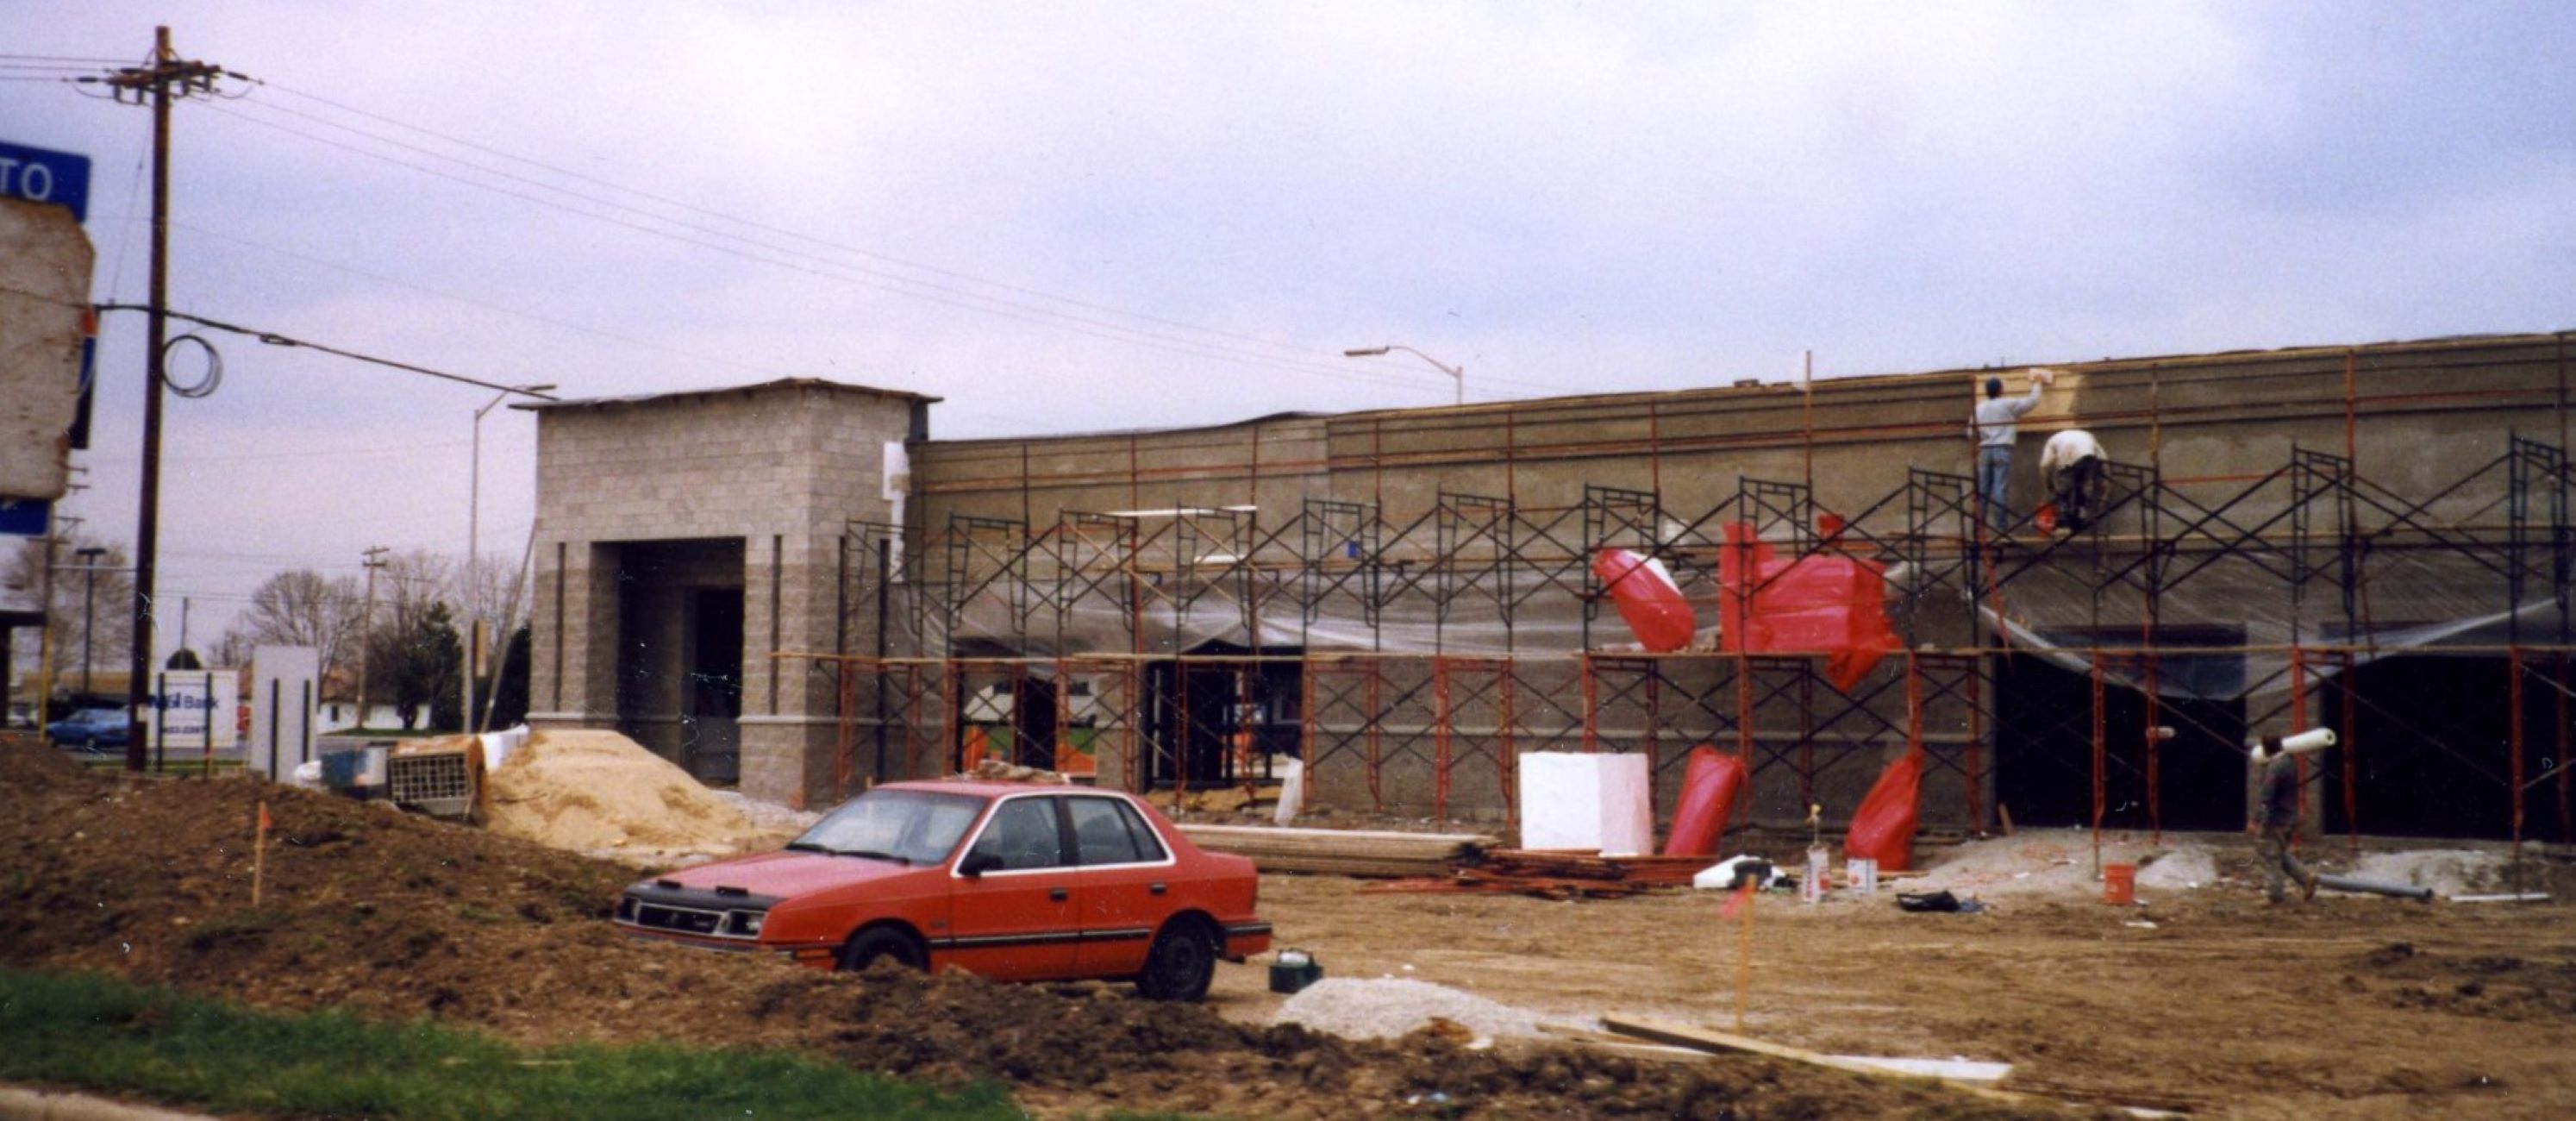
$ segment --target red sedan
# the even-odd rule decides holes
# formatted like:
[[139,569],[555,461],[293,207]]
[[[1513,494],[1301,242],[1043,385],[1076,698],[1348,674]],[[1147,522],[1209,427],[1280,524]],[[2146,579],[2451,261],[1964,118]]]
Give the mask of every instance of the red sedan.
[[774,951],[816,968],[861,969],[882,957],[931,971],[954,965],[997,980],[1132,979],[1148,998],[1197,1001],[1207,992],[1217,958],[1238,962],[1269,947],[1270,927],[1255,916],[1258,876],[1246,858],[1202,852],[1149,805],[1121,792],[1000,782],[928,781],[883,785],[834,810],[781,852],[740,858],[669,873],[631,886],[619,901],[615,921],[629,933],[716,949]]

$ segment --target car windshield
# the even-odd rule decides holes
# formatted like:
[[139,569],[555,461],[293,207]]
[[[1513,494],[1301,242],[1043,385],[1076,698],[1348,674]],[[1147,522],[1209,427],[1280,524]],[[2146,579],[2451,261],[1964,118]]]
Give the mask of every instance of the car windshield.
[[945,859],[983,810],[987,800],[978,796],[909,790],[879,790],[866,793],[830,813],[789,845],[790,850],[817,851],[895,860],[909,864],[933,864]]

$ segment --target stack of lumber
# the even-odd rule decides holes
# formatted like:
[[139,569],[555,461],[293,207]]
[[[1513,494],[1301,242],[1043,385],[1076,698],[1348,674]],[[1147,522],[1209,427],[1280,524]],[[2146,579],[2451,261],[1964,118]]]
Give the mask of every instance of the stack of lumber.
[[1250,857],[1262,872],[1300,872],[1372,877],[1416,877],[1445,875],[1459,862],[1470,860],[1497,840],[1482,835],[1411,833],[1405,832],[1182,824],[1179,829],[1202,849]]
[[1370,891],[1521,894],[1551,899],[1615,898],[1689,884],[1695,874],[1716,861],[1707,857],[1613,856],[1578,851],[1499,849],[1487,853],[1483,863],[1459,868],[1444,876],[1401,880],[1371,887]]

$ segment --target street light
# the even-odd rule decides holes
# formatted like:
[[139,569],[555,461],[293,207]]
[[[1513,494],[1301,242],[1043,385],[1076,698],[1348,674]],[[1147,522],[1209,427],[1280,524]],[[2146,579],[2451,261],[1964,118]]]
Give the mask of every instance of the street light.
[[[539,396],[559,387],[552,383],[505,388],[473,414],[469,494],[469,538],[460,596],[460,601],[473,592],[479,566],[479,502],[480,424],[487,414],[513,395]],[[478,602],[470,619],[466,620],[466,633],[461,644],[461,689],[460,732],[474,732],[474,675],[481,606]]]
[[94,594],[95,576],[98,570],[96,559],[107,552],[106,548],[93,546],[75,549],[75,555],[81,561],[85,579],[82,690],[84,694],[90,693],[92,685],[92,636],[94,629]]
[[1449,375],[1456,382],[1456,404],[1464,405],[1464,365],[1454,366],[1444,363],[1412,347],[1399,344],[1390,344],[1373,347],[1348,349],[1344,351],[1345,357],[1358,358],[1382,356],[1398,350],[1412,354]]

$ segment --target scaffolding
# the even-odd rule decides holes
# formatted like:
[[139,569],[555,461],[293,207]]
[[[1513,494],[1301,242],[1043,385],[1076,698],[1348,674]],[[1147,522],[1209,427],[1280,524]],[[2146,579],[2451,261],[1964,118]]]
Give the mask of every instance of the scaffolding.
[[[894,561],[852,567],[843,609],[877,611],[877,652],[787,652],[835,684],[841,735],[836,784],[937,773],[967,758],[977,726],[1046,727],[1053,755],[1099,758],[1099,782],[1137,789],[1243,783],[1283,754],[1303,757],[1312,799],[1376,813],[1511,820],[1518,810],[1514,760],[1525,750],[1644,753],[1660,805],[1669,806],[1683,758],[1699,743],[1738,753],[1752,771],[1756,819],[1795,820],[1827,791],[1863,786],[1896,748],[1924,751],[1926,800],[1962,830],[1986,830],[1997,815],[1991,773],[2002,753],[2036,780],[2089,793],[2083,825],[2163,831],[2175,752],[2216,774],[2252,728],[2335,726],[2343,750],[2308,776],[2335,826],[2359,843],[2377,731],[2399,729],[2493,799],[2497,833],[2520,844],[2545,821],[2559,842],[2576,841],[2570,803],[2571,473],[2564,448],[2516,435],[2495,459],[2413,497],[2358,475],[2349,454],[2300,447],[2259,478],[2169,481],[2145,465],[2111,463],[2102,512],[2081,533],[2042,533],[2027,513],[1989,529],[1968,476],[1914,468],[1901,486],[1850,513],[1821,508],[1809,482],[1745,478],[1713,508],[1674,512],[1654,492],[1588,485],[1577,505],[1536,509],[1502,496],[1443,491],[1408,519],[1363,502],[1309,497],[1291,511],[1226,504],[1062,515],[1052,524],[959,515]],[[1616,547],[1663,559],[1693,604],[1712,604],[1728,526],[1746,527],[1784,560],[1849,556],[1884,567],[1889,618],[1904,648],[1847,689],[1835,686],[1812,651],[1642,653],[1605,606],[1591,557]],[[2500,753],[2467,727],[2425,727],[2398,687],[2373,686],[2372,663],[2404,654],[2493,659],[2506,721]],[[2046,704],[2003,704],[2003,693],[2072,677],[2081,698]],[[1035,725],[1016,710],[1050,698],[1055,718]],[[972,698],[1006,694],[1012,711],[979,711]],[[892,527],[853,527],[882,552]]]

